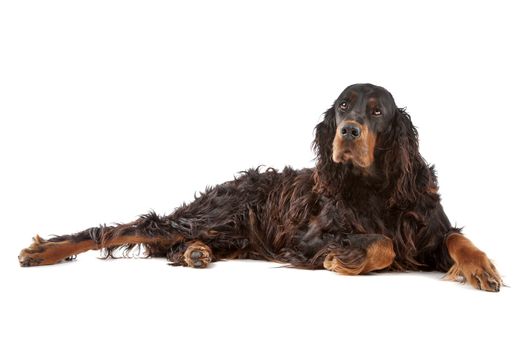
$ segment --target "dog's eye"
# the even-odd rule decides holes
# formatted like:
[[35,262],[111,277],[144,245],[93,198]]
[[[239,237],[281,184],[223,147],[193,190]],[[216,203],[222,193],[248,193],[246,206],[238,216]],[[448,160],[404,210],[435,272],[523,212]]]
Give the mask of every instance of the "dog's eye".
[[376,108],[375,108],[372,113],[374,116],[378,116],[382,115],[382,113],[380,109]]
[[342,110],[347,110],[348,108],[348,103],[345,101],[344,101],[340,103],[339,108]]

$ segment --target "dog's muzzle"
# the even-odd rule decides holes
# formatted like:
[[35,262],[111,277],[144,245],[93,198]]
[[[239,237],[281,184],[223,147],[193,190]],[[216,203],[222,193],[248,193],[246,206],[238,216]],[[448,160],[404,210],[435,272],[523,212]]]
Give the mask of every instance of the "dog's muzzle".
[[334,162],[339,163],[351,163],[362,168],[367,168],[373,163],[374,157],[375,140],[376,140],[375,134],[370,131],[367,125],[361,124],[355,121],[343,121],[337,128],[333,143],[333,152],[332,157]]

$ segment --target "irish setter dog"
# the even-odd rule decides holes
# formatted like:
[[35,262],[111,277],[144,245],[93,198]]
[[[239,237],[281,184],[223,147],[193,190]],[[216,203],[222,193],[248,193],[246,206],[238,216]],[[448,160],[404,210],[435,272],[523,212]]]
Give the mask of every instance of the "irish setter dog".
[[433,167],[428,165],[419,152],[417,132],[405,110],[397,107],[391,94],[384,88],[369,84],[356,84],[346,88],[326,112],[322,121],[316,126],[313,147],[317,155],[315,168],[296,170],[286,167],[282,171],[249,169],[232,181],[208,189],[191,203],[180,207],[165,217],[151,212],[128,224],[94,227],[72,235],[55,236],[45,240],[36,235],[29,247],[22,250],[18,258],[21,266],[48,265],[71,259],[78,254],[88,250],[103,249],[106,257],[112,257],[115,249],[122,248],[129,250],[138,245],[143,246],[147,255],[153,257],[165,257],[174,265],[204,268],[214,261],[225,259],[260,259],[284,263],[294,267],[310,269],[326,269],[350,276],[381,270],[434,270],[446,272],[449,279],[466,281],[478,289],[497,292],[502,284],[502,279],[488,257],[450,223],[440,203],[437,180]]

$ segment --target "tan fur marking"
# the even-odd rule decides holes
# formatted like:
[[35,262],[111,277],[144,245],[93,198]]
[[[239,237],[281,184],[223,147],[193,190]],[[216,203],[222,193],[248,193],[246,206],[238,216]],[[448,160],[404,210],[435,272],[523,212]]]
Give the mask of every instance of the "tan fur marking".
[[433,185],[428,188],[428,193],[433,194],[437,194],[439,192],[439,188],[437,186]]
[[344,262],[334,253],[329,253],[326,257],[323,263],[323,267],[328,270],[341,274],[346,275],[357,275],[361,273],[366,262],[366,260],[360,261],[353,263]]
[[34,266],[55,264],[63,260],[89,250],[93,250],[118,246],[133,244],[146,244],[151,243],[160,244],[169,243],[174,244],[177,240],[169,239],[171,240],[136,236],[121,236],[104,241],[99,246],[92,240],[85,240],[77,242],[72,241],[50,242],[43,239],[38,235],[33,238],[33,243],[27,248],[22,250],[19,256],[20,263],[24,266]]
[[49,265],[57,263],[67,258],[92,249],[97,249],[96,244],[90,240],[78,242],[72,242],[68,241],[60,242],[48,242],[44,240],[37,235],[33,240],[34,240],[33,244],[28,248],[22,250],[19,256],[19,262],[26,262],[26,266]]
[[385,239],[381,240],[370,245],[367,249],[367,259],[366,264],[363,269],[362,273],[366,273],[371,271],[380,270],[384,269],[388,267],[394,262],[395,254],[393,247],[393,241],[385,237]]
[[454,263],[446,275],[446,279],[467,282],[476,288],[488,291],[498,291],[503,283],[501,278],[495,267],[487,257],[485,253],[478,249],[469,239],[458,233],[454,233],[448,236],[446,243],[449,253]]
[[346,275],[355,275],[364,274],[373,271],[385,269],[393,263],[395,257],[395,253],[393,247],[393,242],[387,237],[370,245],[366,251],[366,258],[361,260],[357,259],[354,261],[344,261],[335,253],[329,253],[324,260],[323,265],[325,269]]
[[[347,122],[341,124],[338,128],[332,144],[332,157],[334,162],[339,163],[351,161],[356,165],[363,168],[367,168],[371,166],[374,160],[374,154],[376,139],[376,135],[372,132],[369,129],[366,125],[362,125],[355,122]],[[339,131],[341,127],[352,124],[359,126],[361,130],[361,135],[356,141],[344,140]]]

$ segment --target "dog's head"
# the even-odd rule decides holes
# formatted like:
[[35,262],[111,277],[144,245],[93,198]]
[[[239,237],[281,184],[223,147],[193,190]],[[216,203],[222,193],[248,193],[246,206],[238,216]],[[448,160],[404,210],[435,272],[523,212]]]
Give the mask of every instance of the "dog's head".
[[356,84],[345,89],[336,100],[333,107],[334,120],[335,128],[332,143],[332,160],[337,163],[352,163],[355,167],[368,168],[373,164],[378,135],[388,130],[394,119],[397,109],[394,100],[389,92],[381,87],[369,84]]
[[419,153],[417,132],[411,121],[410,117],[404,110],[397,107],[391,94],[384,88],[370,84],[356,84],[348,87],[341,93],[332,106],[325,114],[323,121],[316,126],[314,148],[317,153],[317,167],[316,171],[323,187],[338,187],[346,172],[364,175],[374,174],[390,184],[399,193],[406,196],[407,191],[413,192],[413,183],[416,177],[415,172],[427,165]]
[[370,168],[381,152],[395,149],[400,152],[418,152],[417,145],[417,133],[408,115],[401,109],[397,107],[391,94],[384,88],[370,84],[356,84],[348,87],[341,93],[332,106],[325,114],[324,120],[317,125],[314,146],[317,152],[318,160],[324,162],[332,162],[342,164],[350,164],[355,167],[362,169]]

